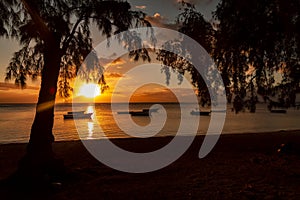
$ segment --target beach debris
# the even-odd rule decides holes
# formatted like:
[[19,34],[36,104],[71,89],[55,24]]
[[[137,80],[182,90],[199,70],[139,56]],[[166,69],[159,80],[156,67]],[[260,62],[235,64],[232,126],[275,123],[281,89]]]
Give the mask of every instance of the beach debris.
[[58,182],[52,182],[51,185],[52,188],[56,190],[62,189],[62,183]]
[[282,143],[277,150],[278,153],[282,153],[287,154],[293,153],[293,145],[289,142],[287,143]]

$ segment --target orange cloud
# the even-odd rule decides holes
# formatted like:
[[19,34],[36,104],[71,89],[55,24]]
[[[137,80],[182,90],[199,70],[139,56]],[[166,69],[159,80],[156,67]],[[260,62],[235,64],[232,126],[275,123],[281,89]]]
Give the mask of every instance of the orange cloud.
[[21,88],[16,85],[11,83],[5,83],[1,82],[0,85],[0,102],[3,103],[33,103],[37,102],[39,88],[35,86],[26,86],[26,88],[24,89],[19,89]]
[[144,10],[145,8],[146,10],[146,6],[142,5],[139,5],[135,6],[135,8]]
[[149,91],[151,90],[145,91],[137,91],[131,96],[130,101],[133,102],[178,102],[177,98],[176,97],[170,90],[161,88],[160,90],[157,90],[158,88],[157,89],[156,87],[156,91]]
[[114,72],[106,72],[105,74],[105,78],[120,78],[124,76],[123,74]]
[[[0,82],[0,103],[36,103],[38,99],[39,92],[40,86],[28,85],[23,89],[12,83],[8,83]],[[66,101],[57,94],[56,101],[57,103]]]
[[108,66],[106,67],[111,66],[116,66],[125,64],[126,62],[124,59],[120,58],[115,59],[105,58],[100,58],[100,64],[103,66]]
[[155,13],[153,17],[158,19],[162,19],[161,15],[159,13]]
[[178,28],[176,24],[172,24],[168,23],[168,22],[167,18],[166,18],[159,13],[156,13],[152,16],[146,16],[146,20],[148,20],[152,25],[153,26],[172,29],[174,30],[177,30]]
[[175,92],[180,95],[178,96],[184,97],[185,101],[188,102],[192,102],[195,96],[195,93],[190,93],[190,91],[189,89],[181,88],[173,88],[172,91],[166,88],[160,88],[160,90],[152,91],[145,91],[137,92],[132,96],[131,100],[133,101],[152,102],[178,102],[178,100],[174,92]]

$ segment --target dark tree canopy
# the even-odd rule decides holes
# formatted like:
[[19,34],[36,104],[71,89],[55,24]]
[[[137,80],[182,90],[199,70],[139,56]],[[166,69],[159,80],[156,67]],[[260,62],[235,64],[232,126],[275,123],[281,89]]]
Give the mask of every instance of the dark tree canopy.
[[[204,47],[214,60],[218,68],[221,73],[226,90],[228,102],[232,101],[234,96],[233,105],[237,113],[247,107],[251,112],[255,112],[256,105],[259,94],[266,100],[270,97],[283,101],[283,106],[295,106],[295,94],[299,89],[300,67],[299,53],[300,41],[298,28],[300,27],[300,2],[296,0],[290,0],[286,1],[282,0],[277,1],[269,0],[242,1],[236,0],[225,0],[220,2],[214,14],[214,24],[207,22],[199,12],[195,9],[194,5],[185,2],[181,2],[182,8],[182,12],[177,19],[177,23],[179,27],[179,31],[191,37]],[[188,61],[166,51],[160,51],[157,58],[164,64],[163,70],[169,78],[169,70],[172,69],[180,74],[187,72],[191,74],[193,84],[198,88],[202,103],[206,103],[208,98],[207,87],[199,74]],[[186,47],[181,46],[181,42],[177,41],[169,41],[165,45],[185,51]],[[199,55],[189,55],[195,59],[202,59],[196,57]]]
[[[199,55],[200,52],[192,51],[197,54],[192,56],[191,52],[187,52],[187,49],[193,49],[193,46],[186,46],[185,37],[183,37],[181,41],[169,41],[164,44],[164,50],[160,50],[157,54],[157,60],[161,61],[163,65],[162,70],[166,75],[167,83],[170,78],[170,70],[178,72],[178,78],[181,82],[185,72],[189,73],[192,79],[192,83],[198,90],[198,96],[200,97],[200,101],[202,101],[202,105],[209,104],[209,95],[208,90],[206,84],[203,79],[199,73],[192,64],[192,60],[201,59]],[[180,6],[181,13],[177,16],[176,22],[179,28],[178,31],[192,38],[197,42],[210,54],[213,48],[214,35],[214,31],[212,25],[204,19],[203,15],[196,10],[195,6],[189,3],[185,2],[181,2],[181,8]],[[179,55],[185,55],[184,58],[179,56],[172,53],[168,49],[172,50],[172,52],[180,52]],[[208,68],[205,68],[203,74],[207,74]],[[201,61],[197,63],[204,63]]]
[[[216,19],[219,23],[217,27],[215,48],[213,55],[224,78],[224,82],[228,87],[228,94],[232,93],[252,105],[255,104],[257,95],[268,96],[279,96],[279,98],[285,98],[290,99],[295,97],[294,93],[299,87],[299,47],[300,41],[298,28],[300,24],[300,2],[296,0],[290,0],[286,1],[282,0],[277,1],[269,0],[243,1],[233,0],[229,0],[220,2],[214,15]],[[276,81],[276,77],[282,76],[282,82]],[[296,100],[289,100],[290,103]]]
[[[108,37],[126,30],[130,27],[134,27],[144,25],[149,26],[148,22],[144,20],[145,15],[144,13],[130,10],[131,7],[129,3],[124,1],[80,0],[33,0],[13,1],[11,2],[7,0],[1,6],[7,16],[14,16],[19,20],[13,20],[13,24],[4,17],[0,29],[2,35],[12,36],[19,40],[22,47],[19,51],[15,53],[7,69],[7,81],[15,77],[15,83],[23,87],[26,85],[26,79],[30,77],[34,79],[41,75],[41,71],[44,65],[44,52],[47,51],[47,44],[52,43],[51,38],[57,43],[59,51],[53,53],[57,54],[61,59],[60,63],[59,94],[63,97],[69,97],[71,89],[69,81],[76,76],[77,71],[85,58],[92,50],[91,26],[96,26],[101,34]],[[88,78],[89,70],[99,70],[99,74],[103,74],[101,66],[91,66],[85,70],[86,74],[81,74],[84,78]],[[103,77],[99,83],[105,87],[105,82]],[[4,5],[11,5],[8,8]]]

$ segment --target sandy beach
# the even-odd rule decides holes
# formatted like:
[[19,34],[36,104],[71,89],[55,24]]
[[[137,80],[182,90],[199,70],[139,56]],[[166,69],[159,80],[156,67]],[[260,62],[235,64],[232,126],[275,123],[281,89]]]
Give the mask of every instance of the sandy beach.
[[[95,159],[89,154],[80,141],[60,142],[54,143],[54,150],[60,158],[64,159],[67,172],[66,178],[60,183],[54,183],[51,187],[42,189],[37,188],[25,189],[1,184],[0,196],[1,200],[12,199],[111,199],[300,199],[300,131],[281,131],[282,132],[222,135],[216,146],[208,156],[202,159],[198,158],[199,149],[203,140],[203,136],[197,136],[188,151],[179,159],[167,167],[157,171],[143,174],[135,174],[120,172],[106,166]],[[15,171],[19,160],[25,152],[26,144],[7,144],[0,146],[0,179],[3,180]],[[167,137],[139,139],[114,139],[114,143],[123,148],[138,152],[145,152],[160,148],[169,142],[173,138]],[[279,153],[280,144],[285,144]]]

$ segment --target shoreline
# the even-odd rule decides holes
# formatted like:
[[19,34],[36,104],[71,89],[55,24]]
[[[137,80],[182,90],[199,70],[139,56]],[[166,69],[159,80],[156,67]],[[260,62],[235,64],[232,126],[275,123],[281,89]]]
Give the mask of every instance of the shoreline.
[[[198,155],[204,136],[197,136],[188,150],[177,160],[165,168],[152,172],[141,174],[136,174],[121,172],[108,167],[98,161],[86,150],[81,141],[55,142],[53,148],[58,157],[63,158],[65,165],[72,175],[70,179],[66,180],[59,189],[52,191],[32,193],[28,192],[15,193],[16,198],[47,199],[161,199],[300,199],[300,130],[296,131],[289,131],[243,134],[222,134],[215,147],[205,158],[199,160]],[[0,148],[0,180],[4,179],[16,169],[19,160],[25,152],[26,144],[2,144]],[[136,152],[146,152],[160,148],[169,142],[173,137],[158,137],[145,139],[136,138],[112,139],[114,143],[123,148]],[[10,199],[12,193],[0,189],[1,199]],[[288,144],[287,148],[278,153],[281,144]]]
[[[226,133],[222,133],[221,132],[220,137],[223,135],[229,136],[242,135],[269,134],[280,133],[299,132],[300,135],[300,129],[282,129],[278,130],[263,131],[253,132],[250,131],[246,132],[242,132]],[[100,140],[104,139],[115,140],[137,139],[139,139],[140,138],[130,137],[111,137],[113,138],[109,138],[91,139],[92,140]],[[21,141],[18,141],[14,142],[0,142],[0,146],[3,145],[18,145],[18,144],[22,145],[26,145],[28,142],[29,141],[19,142]],[[54,143],[69,142],[79,142],[82,140],[80,139],[75,139],[73,140],[55,140]],[[161,136],[155,136],[150,138],[172,138],[175,136],[167,135],[163,135]],[[203,133],[202,133],[195,135],[195,138],[199,137],[203,137],[207,135]],[[181,137],[190,137],[189,135],[185,135],[183,136],[178,136]],[[151,139],[149,138],[143,138],[146,139]]]

